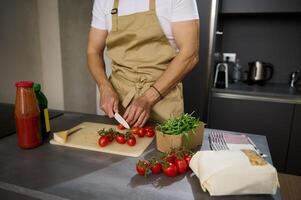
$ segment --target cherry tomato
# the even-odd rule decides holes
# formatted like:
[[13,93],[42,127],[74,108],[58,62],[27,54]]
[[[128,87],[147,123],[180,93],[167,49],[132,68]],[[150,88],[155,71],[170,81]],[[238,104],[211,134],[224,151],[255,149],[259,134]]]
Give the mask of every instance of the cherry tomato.
[[184,158],[186,161],[188,167],[190,163],[190,161],[192,157],[191,155],[186,155]]
[[138,135],[138,137],[144,137],[146,133],[145,129],[143,128],[139,128]]
[[107,136],[110,142],[112,142],[114,139],[114,134],[111,132],[107,134]]
[[155,130],[151,127],[145,127],[144,128],[146,131],[151,130]]
[[137,173],[143,176],[147,176],[149,172],[149,164],[145,161],[143,161],[139,160],[139,161],[136,165],[136,169]]
[[151,128],[152,129],[144,129],[146,130],[146,134],[144,134],[148,137],[153,137],[155,135],[155,131]]
[[176,157],[175,162],[175,164],[177,168],[179,173],[181,174],[186,172],[188,168],[187,163],[185,159],[177,159]]
[[133,127],[132,129],[131,127],[130,133],[136,135],[134,134],[138,134],[139,130],[139,128],[137,127]]
[[157,174],[161,173],[162,169],[162,167],[161,163],[157,161],[155,164],[150,165],[150,168],[153,174]]
[[119,130],[124,130],[126,128],[121,124],[119,124],[118,127]]
[[172,153],[172,154],[166,156],[164,159],[165,160],[169,163],[175,164],[176,155]]
[[130,146],[135,146],[136,142],[136,140],[135,136],[132,135],[127,141],[127,144]]
[[115,139],[117,143],[121,144],[125,144],[127,140],[125,139],[124,135],[120,134],[116,136]]
[[110,142],[108,137],[104,135],[100,137],[98,141],[98,144],[102,147],[103,147],[107,146]]
[[176,166],[174,164],[170,163],[168,163],[167,166],[164,167],[163,165],[163,171],[165,175],[170,177],[174,177],[178,174],[178,170]]

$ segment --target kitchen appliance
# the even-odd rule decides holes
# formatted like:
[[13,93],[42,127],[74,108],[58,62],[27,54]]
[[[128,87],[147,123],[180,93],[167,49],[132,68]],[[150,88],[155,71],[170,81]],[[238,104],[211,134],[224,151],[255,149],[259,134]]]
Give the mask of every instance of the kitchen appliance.
[[218,65],[217,63],[215,74],[214,83],[214,87],[217,88],[228,88],[228,63],[219,63]]
[[268,63],[260,61],[255,61],[247,63],[249,64],[249,68],[247,82],[250,84],[258,84],[262,85],[266,83],[265,82],[271,79],[273,75],[274,70],[274,66],[270,63]]
[[[84,122],[68,130],[65,130],[69,133],[73,132],[71,135],[69,134],[65,144],[60,142],[53,139],[49,142],[54,145],[58,145],[68,147],[83,149],[88,150],[108,153],[126,156],[135,157],[139,157],[152,142],[155,137],[144,137],[142,138],[136,137],[136,145],[131,147],[126,144],[119,144],[115,141],[111,143],[105,147],[100,147],[98,143],[99,136],[100,135],[96,132],[104,128],[105,129],[116,128],[116,125],[111,124],[97,123],[88,122]],[[120,132],[124,133],[128,130],[117,130]],[[78,130],[74,132],[74,130]]]

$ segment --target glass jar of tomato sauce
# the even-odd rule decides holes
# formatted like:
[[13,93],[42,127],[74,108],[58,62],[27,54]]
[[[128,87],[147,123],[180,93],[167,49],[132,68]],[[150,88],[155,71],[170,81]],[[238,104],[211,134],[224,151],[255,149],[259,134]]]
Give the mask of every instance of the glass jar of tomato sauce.
[[15,108],[15,112],[16,130],[18,138],[18,143],[20,147],[26,149],[30,148],[34,148],[42,144],[42,140],[39,119],[40,113],[38,105],[33,89],[33,82],[29,81],[22,81],[16,83],[17,90],[16,95]]

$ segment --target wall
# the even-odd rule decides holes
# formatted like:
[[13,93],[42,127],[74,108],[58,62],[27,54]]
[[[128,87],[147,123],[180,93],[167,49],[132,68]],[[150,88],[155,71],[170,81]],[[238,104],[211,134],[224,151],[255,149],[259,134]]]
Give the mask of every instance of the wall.
[[0,85],[0,102],[9,103],[14,103],[15,93],[14,83],[18,80],[31,80],[42,83],[42,88],[48,99],[49,103],[49,108],[74,111],[88,113],[96,113],[96,91],[95,84],[90,75],[87,68],[86,55],[86,50],[87,38],[90,25],[92,5],[92,0],[85,1],[77,0],[6,0],[1,2],[0,13],[0,21],[1,25],[0,36]]
[[38,0],[37,2],[39,18],[39,27],[41,50],[41,58],[42,80],[42,89],[45,94],[47,94],[48,102],[48,107],[50,108],[62,110],[64,109],[64,99],[63,82],[61,54],[60,37],[59,25],[58,8],[58,0]]
[[62,57],[63,77],[65,110],[70,110],[78,112],[91,113],[96,113],[96,90],[95,83],[88,71],[86,57],[86,50],[88,33],[90,25],[92,5],[92,1],[88,0],[59,0],[59,17],[60,25],[61,45]]
[[[95,83],[88,71],[86,59],[86,50],[87,38],[90,25],[92,5],[92,0],[25,0],[7,0],[2,2],[0,9],[0,22],[5,26],[1,26],[0,37],[0,57],[1,61],[0,88],[0,102],[6,102],[13,103],[15,94],[14,81],[21,79],[30,79],[43,83],[43,89],[49,100],[49,107],[59,109],[88,113],[95,113],[98,102],[96,102],[96,90]],[[193,71],[185,78],[184,83],[185,112],[189,112],[196,111],[197,115],[204,119],[204,115],[207,108],[206,101],[206,69],[208,53],[209,21],[211,0],[205,0],[203,1],[197,1],[199,9],[201,25],[200,40],[200,62]],[[105,60],[109,63],[109,59]],[[108,67],[108,74],[110,70]]]
[[256,60],[261,60],[274,64],[274,76],[270,82],[288,84],[289,80],[289,74],[297,69],[301,70],[300,57],[301,45],[301,16],[292,14],[274,14],[256,15],[224,15],[222,18],[223,28],[224,36],[223,34],[222,49],[223,52],[237,52],[239,58],[245,70],[248,70],[248,62]]
[[41,83],[42,79],[40,45],[38,22],[38,16],[36,0],[5,0],[1,1],[0,12],[0,55],[0,102],[9,103],[14,103],[15,95],[15,88],[14,83],[19,80],[33,80]]

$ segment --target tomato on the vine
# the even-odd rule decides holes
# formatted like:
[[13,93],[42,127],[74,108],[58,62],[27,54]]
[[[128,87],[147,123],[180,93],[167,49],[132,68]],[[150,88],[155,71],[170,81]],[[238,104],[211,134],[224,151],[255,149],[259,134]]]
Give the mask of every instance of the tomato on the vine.
[[111,143],[114,139],[114,133],[113,132],[109,132],[107,135],[108,138]]
[[145,129],[143,128],[139,128],[138,133],[137,132],[138,137],[144,137],[146,133]]
[[119,124],[118,127],[119,130],[124,130],[126,128],[121,124]]
[[174,177],[178,174],[178,170],[176,166],[172,163],[169,163],[167,162],[163,164],[163,171],[165,175],[170,177]]
[[175,164],[176,155],[173,153],[172,153],[168,155],[163,159],[170,163]]
[[98,141],[98,144],[102,147],[103,147],[107,146],[110,142],[109,138],[105,135],[104,135],[100,137]]
[[188,155],[184,156],[184,158],[186,161],[189,168],[190,161],[192,158],[192,156],[191,155]]
[[151,130],[154,130],[152,127],[148,126],[149,127],[145,127],[143,128],[147,131]]
[[148,137],[152,137],[156,134],[155,133],[154,129],[150,127],[146,127],[145,130],[146,131],[145,135]]
[[177,168],[179,173],[181,174],[186,172],[188,168],[186,160],[182,158],[183,159],[179,158],[181,159],[176,158],[175,160],[175,164]]
[[127,144],[130,146],[135,146],[136,142],[136,140],[135,136],[131,135],[127,140]]
[[136,169],[137,173],[143,176],[147,176],[149,173],[150,172],[149,165],[146,161],[142,161],[140,159],[136,165]]
[[139,131],[139,127],[134,127],[130,129],[130,133],[135,135],[136,134],[137,135]]
[[127,140],[126,139],[124,135],[122,134],[120,134],[116,136],[115,139],[117,143],[121,144],[125,144]]
[[153,174],[157,174],[161,173],[162,169],[162,166],[160,162],[154,158],[150,159],[149,162],[150,170],[151,170]]

